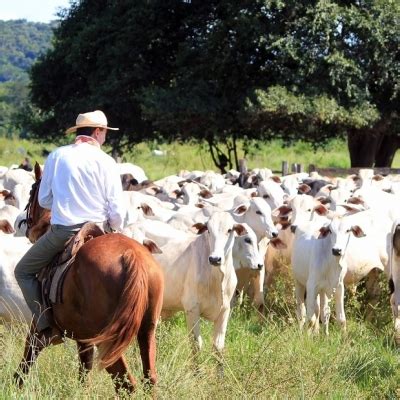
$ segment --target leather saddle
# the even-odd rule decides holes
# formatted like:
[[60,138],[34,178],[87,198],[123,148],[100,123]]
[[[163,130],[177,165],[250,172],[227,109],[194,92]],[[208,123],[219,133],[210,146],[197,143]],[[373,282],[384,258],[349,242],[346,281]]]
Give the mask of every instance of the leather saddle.
[[41,271],[38,276],[38,280],[41,282],[42,292],[42,301],[45,309],[49,309],[53,304],[62,303],[63,301],[63,283],[66,275],[70,267],[73,263],[77,253],[84,243],[94,238],[106,234],[99,226],[89,221],[88,223],[84,224],[78,233],[70,239],[67,242],[63,251],[57,254],[52,261],[45,267]]

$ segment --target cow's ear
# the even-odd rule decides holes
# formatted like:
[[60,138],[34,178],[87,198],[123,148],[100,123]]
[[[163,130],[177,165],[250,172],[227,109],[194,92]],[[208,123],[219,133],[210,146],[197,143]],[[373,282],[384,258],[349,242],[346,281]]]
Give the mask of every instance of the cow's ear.
[[354,214],[359,212],[363,210],[359,208],[354,205],[350,204],[339,204],[336,206],[340,206],[342,207],[346,210],[348,214]]
[[327,237],[329,233],[331,233],[330,229],[329,228],[329,227],[324,226],[319,229],[318,239],[321,239]]
[[354,236],[358,238],[365,237],[366,235],[360,226],[356,225],[354,225],[353,227],[352,225],[351,231],[353,232]]
[[213,197],[213,196],[212,192],[207,189],[202,189],[199,194],[202,197],[206,199]]
[[184,193],[183,192],[182,190],[177,189],[172,192],[176,195],[176,198],[178,198],[182,197]]
[[365,203],[363,199],[359,197],[350,197],[347,201],[348,204],[352,204],[361,205],[365,206]]
[[329,213],[329,209],[324,205],[322,204],[318,204],[314,209],[314,210],[317,214],[321,216],[325,216]]
[[273,175],[270,177],[271,180],[279,184],[283,183],[282,182],[279,176]]
[[245,227],[241,224],[236,224],[233,226],[233,230],[238,234],[236,235],[240,236],[244,235],[248,233]]
[[305,184],[301,184],[298,188],[298,192],[302,194],[306,194],[311,191],[311,187],[309,185]]
[[0,220],[0,230],[5,233],[7,234],[11,234],[15,232],[13,228],[9,222],[8,220],[4,219],[2,220]]
[[242,204],[235,208],[233,212],[236,215],[241,215],[245,214],[248,209],[248,207],[244,204]]
[[321,204],[325,205],[331,203],[332,201],[331,199],[325,196],[319,196],[316,200],[320,202]]
[[288,217],[289,214],[292,210],[291,206],[283,205],[277,208],[272,211],[272,215],[279,218]]
[[141,207],[143,211],[146,216],[153,216],[155,215],[151,207],[145,203],[143,203],[142,202]]
[[6,199],[10,194],[11,192],[9,190],[5,189],[1,190],[0,191],[0,198]]
[[279,238],[274,238],[270,240],[270,243],[275,249],[282,250],[287,248],[287,245]]
[[201,234],[208,230],[207,225],[203,223],[197,223],[192,226],[192,227],[195,231],[195,233],[200,234]]
[[379,174],[377,174],[373,176],[372,180],[379,181],[383,180],[384,178],[385,177]]
[[153,254],[162,254],[162,251],[155,242],[149,239],[145,239],[144,241],[143,239],[143,245]]

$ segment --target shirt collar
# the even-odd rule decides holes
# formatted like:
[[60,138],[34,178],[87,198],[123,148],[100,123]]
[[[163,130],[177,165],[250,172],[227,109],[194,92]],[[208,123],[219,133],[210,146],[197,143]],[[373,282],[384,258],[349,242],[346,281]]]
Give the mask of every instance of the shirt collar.
[[87,143],[97,147],[100,148],[100,144],[97,140],[90,136],[82,135],[78,135],[75,139],[74,145],[75,144]]

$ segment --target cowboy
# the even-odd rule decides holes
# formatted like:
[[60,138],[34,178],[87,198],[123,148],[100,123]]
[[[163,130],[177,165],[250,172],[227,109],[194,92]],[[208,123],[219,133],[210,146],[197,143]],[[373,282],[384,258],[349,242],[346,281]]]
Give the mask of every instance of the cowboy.
[[101,145],[105,142],[107,131],[120,129],[108,127],[106,115],[101,111],[97,110],[78,115],[75,126],[67,129],[66,133],[76,132],[76,137],[73,144],[60,147],[50,153],[45,163],[38,196],[38,200],[41,207],[51,210],[50,228],[28,251],[19,262],[15,269],[15,276],[27,303],[33,315],[39,337],[45,339],[51,339],[56,330],[51,328],[48,318],[41,308],[42,301],[41,294],[41,287],[37,277],[40,270],[51,262],[57,253],[63,250],[67,241],[78,232],[86,222],[105,223],[113,230],[121,230],[125,214],[120,176],[114,159],[101,150]]

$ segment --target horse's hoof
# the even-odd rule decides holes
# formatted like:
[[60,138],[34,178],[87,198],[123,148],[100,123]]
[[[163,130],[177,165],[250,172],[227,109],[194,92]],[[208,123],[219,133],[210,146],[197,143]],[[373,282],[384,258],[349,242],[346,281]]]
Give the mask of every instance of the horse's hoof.
[[23,378],[20,374],[21,373],[15,372],[13,378],[15,384],[20,388],[22,387],[24,383],[24,379]]

